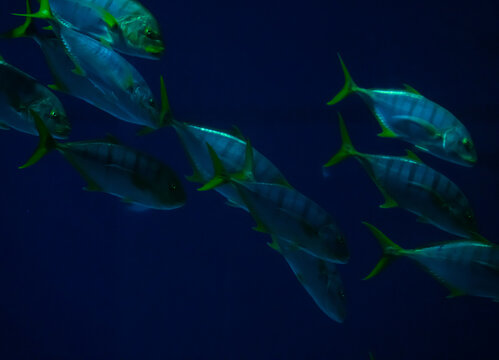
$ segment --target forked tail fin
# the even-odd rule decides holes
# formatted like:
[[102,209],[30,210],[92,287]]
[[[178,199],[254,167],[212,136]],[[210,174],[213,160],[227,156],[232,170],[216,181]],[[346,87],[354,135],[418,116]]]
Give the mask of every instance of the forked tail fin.
[[[32,23],[32,18],[28,16],[23,24],[11,30],[4,33],[0,34],[0,38],[14,39],[24,37],[31,37],[35,38],[37,34],[36,28],[33,22]],[[31,15],[31,9],[30,5],[29,0],[26,0],[26,11],[27,15]]]
[[366,222],[362,222],[371,232],[375,236],[379,243],[381,247],[383,252],[383,256],[372,271],[363,279],[365,280],[369,279],[377,275],[383,270],[397,257],[401,255],[404,250],[399,246],[392,241],[384,234],[378,229],[372,225]]
[[339,93],[331,100],[326,104],[329,105],[333,105],[339,102],[349,95],[356,91],[358,87],[355,83],[351,77],[349,72],[344,63],[339,53],[338,52],[338,57],[344,74],[345,80],[344,86],[343,87]]
[[323,167],[329,167],[338,163],[351,156],[357,156],[362,155],[354,148],[347,130],[344,122],[343,118],[339,112],[338,114],[342,144],[340,149]]
[[36,163],[46,154],[50,151],[54,149],[58,146],[57,142],[53,139],[45,125],[37,113],[30,109],[30,112],[34,119],[39,135],[39,142],[38,146],[33,154],[25,164],[19,167],[19,169],[23,169],[32,165]]

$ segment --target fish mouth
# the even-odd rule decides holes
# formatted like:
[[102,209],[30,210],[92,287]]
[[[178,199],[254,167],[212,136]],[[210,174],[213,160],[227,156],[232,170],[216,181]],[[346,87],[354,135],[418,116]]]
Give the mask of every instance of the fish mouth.
[[157,45],[155,46],[148,46],[145,48],[145,52],[148,54],[154,56],[152,57],[157,57],[159,58],[163,53],[165,49],[166,48],[162,45]]
[[468,167],[474,166],[477,161],[477,157],[476,153],[474,153],[469,154],[465,154],[460,156],[461,160],[463,161],[465,166],[470,166]]

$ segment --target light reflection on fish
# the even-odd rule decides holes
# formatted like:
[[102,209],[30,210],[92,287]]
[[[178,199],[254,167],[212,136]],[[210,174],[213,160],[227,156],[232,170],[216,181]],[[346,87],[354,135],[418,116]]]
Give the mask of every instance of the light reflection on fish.
[[[57,39],[38,32],[28,16],[25,23],[2,36],[7,38],[30,37],[35,39],[43,51],[56,82],[52,88],[68,93],[85,101],[99,108],[124,121],[145,126],[151,129],[156,129],[162,126],[161,109],[155,100],[151,90],[139,72],[126,60],[120,55],[94,39],[77,32],[68,27],[54,25],[53,29],[57,36]],[[29,3],[26,12],[30,13]]]
[[473,166],[477,159],[476,151],[470,135],[466,128],[456,117],[443,107],[429,100],[407,85],[405,90],[366,89],[358,87],[352,79],[340,56],[339,58],[345,77],[345,84],[343,88],[327,105],[334,105],[352,93],[358,93],[371,110],[380,124],[382,131],[378,136],[398,138],[414,145],[419,149],[445,160],[464,166]]
[[420,248],[408,250],[402,248],[393,242],[377,228],[370,224],[364,223],[379,242],[383,251],[383,257],[366,279],[372,278],[384,269],[397,257],[407,257],[414,261],[450,290],[450,297],[469,295],[489,298],[499,302],[499,247],[482,238],[464,239],[427,246]]
[[150,156],[123,145],[112,139],[61,143],[55,142],[49,135],[40,119],[35,116],[37,126],[40,133],[40,144],[33,155],[22,168],[30,166],[37,162],[50,150],[56,149],[69,161],[88,183],[86,190],[104,192],[118,197],[127,203],[140,205],[149,208],[163,210],[174,209],[183,206],[186,200],[186,196],[181,183],[174,171],[163,163]]
[[62,104],[56,96],[47,88],[25,73],[9,64],[0,56],[0,128],[5,129],[12,128],[22,132],[34,135],[38,134],[32,114],[32,112],[36,113],[43,121],[51,134],[57,138],[67,138],[71,129],[71,127]]
[[340,114],[340,130],[343,144],[339,152],[331,158],[325,167],[334,165],[349,157],[355,157],[365,169],[385,198],[385,203],[380,207],[387,208],[399,206],[419,216],[420,221],[429,223],[443,230],[459,236],[467,237],[477,230],[475,219],[469,201],[456,184],[442,174],[424,164],[411,152],[408,157],[402,157],[366,154],[356,151],[352,144],[343,120]]
[[128,55],[151,59],[159,59],[165,48],[158,23],[154,17],[139,1],[131,0],[40,0],[40,11],[29,16],[46,19],[51,22],[56,22],[93,38],[111,48]]

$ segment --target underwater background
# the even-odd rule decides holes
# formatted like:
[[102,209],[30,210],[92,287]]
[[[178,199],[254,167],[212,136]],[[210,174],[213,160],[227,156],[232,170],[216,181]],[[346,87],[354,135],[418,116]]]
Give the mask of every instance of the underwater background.
[[[331,168],[331,176],[324,178],[321,167],[340,147],[337,112],[341,110],[358,151],[399,155],[409,146],[401,141],[378,138],[379,126],[362,100],[353,95],[332,108],[325,105],[345,82],[336,54],[340,52],[355,81],[363,87],[400,88],[406,82],[430,99],[450,110],[471,132],[479,158],[474,168],[466,168],[420,153],[421,159],[457,183],[472,203],[481,235],[497,243],[499,127],[498,77],[499,37],[496,2],[407,1],[399,3],[358,1],[237,1],[141,0],[160,23],[167,50],[159,62],[127,57],[139,70],[159,97],[159,75],[164,75],[173,114],[179,120],[222,129],[237,125],[255,148],[269,158],[296,188],[331,212],[346,235],[351,255],[350,263],[338,266],[345,286],[348,316],[342,325],[325,316],[306,293],[282,257],[266,245],[269,237],[251,230],[255,222],[244,212],[227,206],[217,192],[196,192],[197,185],[183,181],[189,197],[185,207],[170,211],[134,212],[113,196],[82,191],[85,182],[60,154],[51,154],[30,169],[18,170],[35,149],[38,138],[12,130],[1,132],[2,189],[0,243],[0,359],[369,359],[369,351],[378,359],[497,359],[499,305],[489,299],[467,296],[447,300],[448,291],[408,259],[399,260],[374,279],[362,281],[380,258],[379,246],[360,221],[373,223],[400,245],[411,248],[456,238],[431,226],[416,222],[415,216],[401,209],[378,209],[383,197],[358,163],[350,160]],[[131,146],[158,157],[183,176],[192,172],[178,137],[170,127],[137,137],[139,127],[118,120],[76,98],[57,92],[73,125],[70,140],[97,139],[110,133]],[[0,53],[9,62],[47,85],[53,82],[40,48],[31,39],[1,40]],[[23,22],[9,13],[24,11],[24,0],[0,2],[1,32]]]

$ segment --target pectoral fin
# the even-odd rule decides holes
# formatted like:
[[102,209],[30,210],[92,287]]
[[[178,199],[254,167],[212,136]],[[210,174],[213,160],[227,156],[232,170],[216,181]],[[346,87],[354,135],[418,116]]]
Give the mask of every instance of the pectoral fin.
[[118,26],[118,22],[114,16],[106,9],[97,5],[93,7],[99,14],[101,18],[106,24],[109,28],[113,28],[117,26]]
[[393,116],[393,119],[410,122],[414,124],[416,124],[425,130],[430,137],[435,139],[439,139],[443,137],[440,131],[432,124],[426,120],[422,118],[410,115],[395,115],[397,116]]
[[435,191],[430,187],[420,183],[412,182],[408,182],[408,186],[423,190],[425,192],[429,193],[434,204],[441,208],[449,207],[448,203],[440,194]]
[[499,267],[498,265],[482,261],[475,261],[475,263],[479,265],[481,267],[495,274],[496,276],[499,275]]

